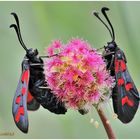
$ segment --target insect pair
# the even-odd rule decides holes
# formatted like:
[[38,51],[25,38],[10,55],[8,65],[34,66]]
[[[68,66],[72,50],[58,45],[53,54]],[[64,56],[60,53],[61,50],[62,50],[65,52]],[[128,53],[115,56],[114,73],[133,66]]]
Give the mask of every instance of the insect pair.
[[[18,128],[25,133],[29,132],[28,131],[28,117],[27,110],[37,110],[40,105],[52,112],[56,114],[65,114],[67,110],[63,102],[57,100],[56,96],[52,92],[47,86],[47,82],[45,81],[45,77],[44,73],[42,56],[38,56],[38,50],[29,49],[26,47],[22,39],[20,29],[19,21],[17,15],[14,13],[11,14],[15,17],[16,24],[11,25],[10,27],[13,27],[17,33],[18,39],[22,47],[25,49],[26,53],[22,63],[22,72],[13,101],[12,109],[14,120]],[[133,118],[138,108],[139,102],[139,95],[134,83],[127,69],[126,62],[126,58],[123,52],[117,45],[115,41],[115,36],[113,27],[106,13],[109,9],[104,6],[101,11],[107,21],[109,26],[102,20],[97,12],[94,12],[94,14],[105,26],[108,30],[111,36],[112,41],[107,43],[107,46],[104,46],[104,51],[103,56],[106,61],[107,65],[107,70],[109,70],[111,75],[115,77],[116,83],[114,88],[112,92],[112,96],[114,111],[118,116],[118,119],[124,123],[130,122]],[[80,114],[84,114],[84,110],[79,110]],[[43,56],[45,57],[54,57],[52,56]]]

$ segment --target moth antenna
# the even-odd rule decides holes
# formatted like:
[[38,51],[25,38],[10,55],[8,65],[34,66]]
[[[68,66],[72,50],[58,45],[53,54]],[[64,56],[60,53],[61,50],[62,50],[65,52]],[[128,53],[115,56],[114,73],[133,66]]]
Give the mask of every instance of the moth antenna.
[[107,29],[109,32],[112,39],[113,41],[113,36],[111,31],[107,25],[101,18],[99,15],[99,13],[95,11],[93,11],[93,15],[97,17],[103,24]]
[[17,24],[12,24],[11,23],[10,28],[14,28],[16,32],[18,39],[21,45],[26,51],[27,53],[28,50],[26,46],[23,41],[21,34],[20,28],[19,21],[18,17],[16,13],[11,13],[11,15],[13,15],[15,19],[16,23]]
[[104,6],[101,10],[102,13],[106,19],[111,28],[112,32],[112,37],[113,35],[112,39],[112,43],[115,39],[115,36],[114,29],[106,13],[106,11],[109,11],[109,8],[105,7]]

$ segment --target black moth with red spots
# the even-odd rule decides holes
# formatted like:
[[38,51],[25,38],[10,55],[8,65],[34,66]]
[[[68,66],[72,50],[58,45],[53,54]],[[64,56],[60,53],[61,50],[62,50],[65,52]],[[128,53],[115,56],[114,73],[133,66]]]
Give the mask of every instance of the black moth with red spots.
[[16,24],[11,24],[13,25],[9,26],[14,28],[16,32],[20,43],[23,48],[25,49],[26,53],[26,54],[23,61],[22,62],[22,72],[21,77],[19,81],[15,95],[13,100],[12,111],[15,123],[20,130],[25,133],[29,132],[28,131],[28,115],[27,111],[30,110],[34,111],[38,109],[40,106],[41,105],[45,108],[52,112],[56,114],[64,114],[68,111],[67,110],[65,107],[63,102],[57,100],[56,96],[55,95],[51,93],[51,90],[47,88],[47,83],[45,80],[45,78],[43,66],[43,61],[40,56],[39,58],[38,55],[38,50],[28,49],[27,48],[24,43],[21,36],[19,22],[17,15],[14,13],[12,13],[16,21]]
[[[103,56],[105,59],[107,64],[107,68],[110,72],[112,74],[110,75],[115,77],[116,83],[114,88],[112,92],[113,105],[114,111],[118,116],[118,119],[124,123],[126,123],[130,122],[133,118],[138,108],[139,104],[139,100],[140,100],[138,91],[128,71],[126,64],[127,63],[126,58],[123,52],[117,45],[115,41],[115,36],[113,27],[106,13],[109,9],[105,7],[104,6],[101,10],[102,13],[107,21],[109,25],[109,26],[102,20],[97,12],[94,12],[94,14],[105,26],[108,30],[112,38],[112,41],[107,43],[107,46],[104,46],[105,52],[104,50]],[[110,25],[110,29],[109,27]]]

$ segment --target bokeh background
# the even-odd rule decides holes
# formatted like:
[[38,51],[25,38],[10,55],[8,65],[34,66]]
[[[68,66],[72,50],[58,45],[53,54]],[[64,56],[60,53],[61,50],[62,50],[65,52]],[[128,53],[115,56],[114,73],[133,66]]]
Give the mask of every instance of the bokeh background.
[[[0,138],[82,138],[107,138],[106,134],[99,117],[94,108],[91,115],[82,116],[78,112],[71,110],[68,111],[66,115],[55,115],[46,110],[41,107],[37,112],[28,112],[29,118],[29,130],[28,134],[24,134],[18,129],[14,123],[11,111],[13,98],[21,72],[21,63],[25,53],[19,44],[14,29],[9,29],[9,25],[15,22],[13,17],[9,14],[12,12],[16,12],[20,18],[21,30],[25,42],[28,47],[37,48],[42,56],[44,54],[44,50],[53,39],[60,39],[65,42],[73,37],[78,37],[86,40],[96,48],[99,48],[106,44],[106,42],[110,41],[110,35],[103,25],[91,14],[94,9],[100,11],[101,7],[106,6],[111,9],[108,13],[114,27],[116,36],[116,41],[120,48],[124,50],[128,61],[128,68],[139,91],[140,91],[140,19],[140,2],[109,2],[106,1],[102,2],[0,2],[0,133],[8,132],[13,133],[14,131],[14,136],[0,136]],[[139,108],[132,122],[128,124],[122,124],[119,120],[115,120],[111,117],[113,113],[109,105],[105,105],[105,111],[115,132],[116,132],[117,138],[140,138],[140,110]],[[89,123],[91,116],[99,122],[99,127],[97,130],[93,125]],[[111,100],[110,103],[112,105]]]

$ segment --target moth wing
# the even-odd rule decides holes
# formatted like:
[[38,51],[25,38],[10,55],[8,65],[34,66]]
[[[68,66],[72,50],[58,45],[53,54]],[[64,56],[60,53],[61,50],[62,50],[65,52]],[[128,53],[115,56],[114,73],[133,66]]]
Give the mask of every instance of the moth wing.
[[33,96],[32,96],[30,91],[28,91],[27,100],[27,109],[31,111],[35,111],[35,110],[39,109],[40,105]]
[[115,113],[117,114],[119,119],[124,123],[128,123],[129,122],[133,119],[136,112],[138,108],[139,104],[139,94],[137,89],[127,69],[124,53],[120,50],[118,50],[115,55],[115,77],[117,82],[115,88],[114,88],[112,96],[113,100],[113,105]]
[[28,61],[26,60],[23,61],[22,74],[18,84],[15,95],[13,101],[12,107],[12,111],[14,119],[15,122],[18,128],[25,133],[29,132],[28,131],[28,122],[27,105],[27,96],[28,90],[29,78],[30,74]]

